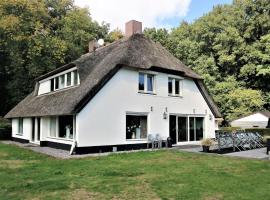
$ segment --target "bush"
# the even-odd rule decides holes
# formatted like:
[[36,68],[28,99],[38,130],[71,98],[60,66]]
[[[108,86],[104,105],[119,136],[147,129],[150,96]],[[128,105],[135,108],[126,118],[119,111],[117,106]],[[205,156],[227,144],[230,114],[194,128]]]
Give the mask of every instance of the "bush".
[[241,130],[241,128],[239,127],[220,127],[220,130],[223,131],[232,132],[237,130]]
[[0,128],[11,128],[11,122],[7,119],[5,119],[0,117]]

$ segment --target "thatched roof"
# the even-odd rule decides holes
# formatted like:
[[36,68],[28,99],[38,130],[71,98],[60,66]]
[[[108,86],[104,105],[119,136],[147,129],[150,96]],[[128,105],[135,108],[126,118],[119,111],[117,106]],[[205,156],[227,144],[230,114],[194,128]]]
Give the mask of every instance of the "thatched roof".
[[130,37],[122,39],[106,46],[98,49],[94,52],[88,53],[82,56],[73,62],[68,64],[38,78],[36,82],[45,78],[75,66],[77,66],[80,79],[80,85],[73,88],[55,92],[49,94],[37,96],[36,90],[30,94],[8,113],[5,117],[8,118],[22,117],[43,116],[68,115],[78,113],[94,96],[121,67],[126,66],[137,69],[153,70],[158,71],[163,71],[168,73],[175,74],[191,78],[200,82],[199,87],[204,87],[200,90],[205,94],[203,95],[206,99],[211,109],[216,117],[222,117],[216,106],[205,89],[200,77],[200,76],[187,67],[160,45],[152,41],[141,34],[136,34]]

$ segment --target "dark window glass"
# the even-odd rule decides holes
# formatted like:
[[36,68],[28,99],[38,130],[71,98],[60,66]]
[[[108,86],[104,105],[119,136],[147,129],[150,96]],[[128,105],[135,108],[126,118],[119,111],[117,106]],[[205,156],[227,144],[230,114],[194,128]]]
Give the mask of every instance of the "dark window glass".
[[78,83],[78,73],[76,69],[73,73],[74,73],[74,85],[77,85]]
[[176,121],[177,117],[173,115],[170,115],[169,118],[169,125],[170,137],[172,140],[172,144],[176,144],[177,143],[176,139],[177,141],[176,136],[177,127],[176,124],[177,122]]
[[139,86],[139,91],[144,91],[144,74],[140,73],[139,74],[139,84],[138,88]]
[[203,119],[205,118],[201,117],[197,117],[195,118],[196,122],[195,124],[196,126],[196,139],[197,141],[203,139]]
[[170,77],[168,80],[168,93],[171,94],[172,94],[172,85],[173,81]]
[[59,116],[59,137],[61,138],[72,139],[73,137],[73,116]]
[[51,79],[51,91],[54,91],[54,79]]
[[194,117],[190,117],[189,120],[190,134],[189,132],[190,136],[190,141],[195,141],[195,126],[194,128],[195,123],[193,122],[195,122],[195,118]]
[[70,86],[71,84],[71,72],[67,73],[67,86]]
[[178,141],[181,142],[188,141],[187,126],[187,117],[178,117]]
[[18,121],[18,132],[19,134],[23,134],[23,118],[19,118]]
[[147,137],[147,116],[142,116],[126,115],[126,139],[146,139]]
[[179,95],[180,93],[180,84],[179,80],[175,80],[175,95]]
[[147,78],[147,91],[149,92],[153,92],[153,89],[154,85],[153,87],[154,81],[154,76],[153,75],[149,75],[148,73]]
[[59,77],[56,77],[55,80],[55,89],[59,89]]

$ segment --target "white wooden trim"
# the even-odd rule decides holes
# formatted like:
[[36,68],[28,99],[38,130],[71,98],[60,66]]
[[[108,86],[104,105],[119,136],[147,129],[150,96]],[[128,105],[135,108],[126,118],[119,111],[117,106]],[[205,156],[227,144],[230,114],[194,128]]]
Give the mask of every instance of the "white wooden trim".
[[64,74],[72,71],[77,70],[77,67],[72,67],[74,68],[71,68],[67,70],[63,71],[59,73],[46,78],[39,81],[39,83],[42,83],[47,81],[51,79]]

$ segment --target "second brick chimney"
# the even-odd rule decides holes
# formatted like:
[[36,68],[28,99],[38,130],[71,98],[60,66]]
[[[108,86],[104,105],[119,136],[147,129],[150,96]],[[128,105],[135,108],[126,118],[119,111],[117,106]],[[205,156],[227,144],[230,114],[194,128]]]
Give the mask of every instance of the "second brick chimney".
[[130,21],[125,23],[125,36],[128,37],[132,36],[132,35],[137,33],[142,34],[142,22],[136,21],[137,20],[132,20]]

